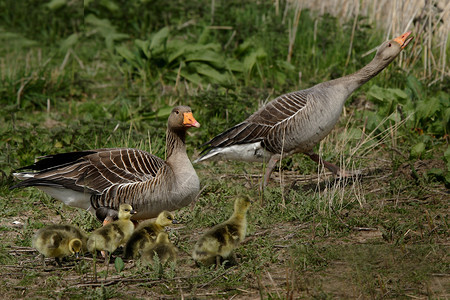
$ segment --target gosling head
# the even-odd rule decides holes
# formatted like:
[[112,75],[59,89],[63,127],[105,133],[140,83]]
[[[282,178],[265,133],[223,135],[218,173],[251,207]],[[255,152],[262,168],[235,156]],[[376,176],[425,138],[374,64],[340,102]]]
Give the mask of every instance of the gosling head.
[[168,211],[164,211],[160,213],[157,218],[156,221],[157,224],[163,227],[167,226],[171,224],[177,224],[178,222],[178,221],[174,219],[174,217],[172,213]]
[[168,243],[170,242],[169,239],[168,234],[165,232],[161,232],[157,234],[156,243],[159,244],[164,243]]
[[136,213],[136,211],[134,211],[131,205],[127,204],[121,204],[119,207],[119,215],[118,213],[119,220],[128,220],[130,219],[132,215]]
[[69,241],[69,249],[72,254],[75,254],[77,259],[79,258],[79,253],[81,252],[82,248],[82,241],[79,239],[76,238]]
[[234,208],[235,212],[246,213],[249,208],[251,204],[251,201],[249,197],[247,196],[239,196],[235,201]]

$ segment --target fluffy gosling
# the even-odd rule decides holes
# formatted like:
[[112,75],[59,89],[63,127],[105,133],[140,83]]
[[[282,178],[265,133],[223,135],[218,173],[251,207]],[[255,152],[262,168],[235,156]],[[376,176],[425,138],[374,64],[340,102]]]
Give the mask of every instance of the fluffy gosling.
[[93,232],[91,234],[87,242],[87,247],[89,251],[94,255],[97,250],[102,251],[106,251],[110,254],[114,252],[120,245],[126,243],[132,234],[134,230],[134,224],[130,219],[132,215],[136,213],[133,209],[131,205],[127,204],[121,204],[119,208],[119,220],[109,223],[102,227],[97,229]]
[[156,255],[157,255],[162,266],[166,264],[166,263],[171,261],[176,262],[177,254],[178,250],[170,241],[167,233],[162,231],[158,233],[155,243],[147,247],[140,251],[141,253],[141,261],[148,263],[153,264]]
[[[60,225],[56,224],[47,226],[38,230],[32,239],[32,246],[40,252],[45,257],[54,257],[58,265],[61,266],[61,258],[75,254],[78,259],[80,253],[86,251],[86,243],[87,237],[82,231],[77,228],[70,225]],[[45,260],[43,260],[44,264],[45,266]]]
[[251,204],[250,199],[246,196],[242,196],[237,198],[234,204],[234,211],[231,217],[226,221],[216,225],[209,230],[199,239],[194,248],[192,255],[193,258],[198,265],[205,265],[207,266],[216,263],[217,267],[222,261],[227,260],[231,263],[236,263],[236,259],[233,251],[245,238],[247,226],[246,214]]
[[173,214],[167,211],[162,211],[155,220],[147,220],[140,223],[126,244],[124,251],[124,257],[130,259],[132,258],[137,259],[140,255],[140,250],[150,246],[155,243],[158,233],[163,232],[165,227],[169,225],[178,223],[174,218]]

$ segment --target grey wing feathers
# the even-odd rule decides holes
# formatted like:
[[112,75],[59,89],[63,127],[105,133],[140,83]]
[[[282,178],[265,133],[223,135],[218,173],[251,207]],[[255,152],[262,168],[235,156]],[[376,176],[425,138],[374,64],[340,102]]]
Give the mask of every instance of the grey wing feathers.
[[308,90],[302,90],[296,92],[285,94],[273,100],[261,108],[243,122],[218,135],[205,144],[209,147],[206,150],[218,147],[225,147],[233,145],[251,143],[264,140],[269,134],[273,130],[284,123],[287,122],[306,106],[307,100]]
[[[78,191],[87,191],[100,194],[106,189],[116,184],[139,182],[145,181],[155,177],[157,173],[165,163],[162,159],[143,151],[137,149],[115,148],[113,149],[101,149],[89,151],[86,155],[79,157],[75,160],[59,161],[61,167],[53,165],[49,168],[39,170],[34,177],[23,181],[12,187],[39,185],[58,185]],[[46,160],[52,160],[54,156],[50,156],[43,159]],[[42,165],[50,165],[50,162],[45,163],[39,162]],[[33,169],[34,165],[25,168]]]

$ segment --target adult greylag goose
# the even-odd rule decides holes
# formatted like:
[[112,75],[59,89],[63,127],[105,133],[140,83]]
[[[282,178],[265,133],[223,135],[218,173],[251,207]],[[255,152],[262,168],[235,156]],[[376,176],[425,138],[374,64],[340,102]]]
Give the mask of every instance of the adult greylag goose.
[[139,212],[133,216],[133,220],[149,219],[157,216],[160,212],[165,210],[172,211],[188,205],[194,200],[199,191],[199,179],[187,155],[185,142],[186,132],[190,127],[199,127],[200,125],[194,118],[189,106],[177,106],[172,110],[168,120],[168,125],[166,139],[166,160],[140,150],[125,148],[100,149],[66,153],[46,156],[34,164],[19,170],[32,170],[28,172],[15,173],[14,177],[25,180],[10,188],[34,186],[68,205],[93,211],[98,209],[107,208],[103,213],[103,217],[111,215],[109,209],[117,210],[121,203],[129,203]]
[[[307,155],[317,163],[322,160],[313,151],[314,146],[328,135],[337,122],[341,113],[345,102],[352,92],[375,76],[391,63],[394,59],[409,43],[412,39],[411,32],[407,32],[400,36],[380,45],[373,60],[361,69],[353,74],[318,84],[310,88],[282,95],[266,104],[244,121],[218,135],[206,143],[207,147],[195,162],[199,162],[207,160],[234,160],[254,162],[268,162],[262,186],[266,186],[274,167],[279,159],[296,153],[303,153]],[[337,175],[345,175],[336,165],[323,161],[324,166]]]

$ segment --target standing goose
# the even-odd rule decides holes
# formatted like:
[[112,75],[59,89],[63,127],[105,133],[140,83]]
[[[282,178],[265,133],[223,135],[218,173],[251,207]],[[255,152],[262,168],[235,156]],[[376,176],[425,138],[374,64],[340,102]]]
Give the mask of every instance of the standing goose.
[[[407,32],[402,35],[381,45],[372,61],[356,73],[337,79],[318,84],[310,88],[282,95],[268,103],[253,114],[248,119],[218,135],[206,143],[207,147],[195,162],[200,162],[206,160],[234,160],[254,162],[268,162],[262,187],[266,186],[277,161],[284,157],[297,153],[304,153],[319,164],[320,158],[313,151],[314,146],[327,136],[337,122],[342,111],[345,102],[352,92],[375,76],[391,63],[396,56],[412,41],[411,32]],[[323,161],[324,166],[337,175],[344,175],[336,165]]]
[[194,200],[199,191],[199,179],[187,155],[185,142],[186,132],[190,127],[199,127],[200,125],[194,118],[189,106],[178,106],[173,109],[168,119],[168,125],[166,139],[166,160],[140,150],[125,148],[99,149],[50,155],[32,165],[20,169],[32,171],[15,173],[15,177],[24,180],[10,188],[35,186],[55,198],[70,206],[78,207],[92,211],[99,209],[103,218],[111,215],[110,209],[117,210],[121,203],[131,204],[138,212],[132,219],[139,220],[155,217],[163,210],[171,211],[186,206]]

